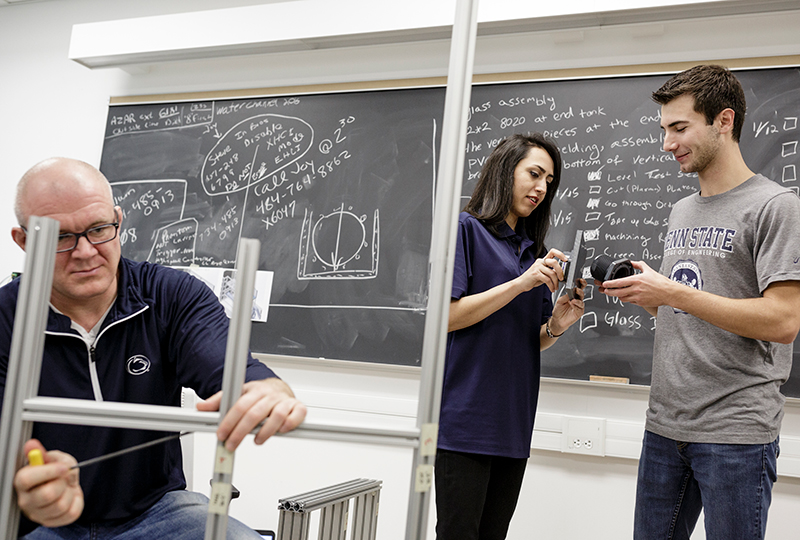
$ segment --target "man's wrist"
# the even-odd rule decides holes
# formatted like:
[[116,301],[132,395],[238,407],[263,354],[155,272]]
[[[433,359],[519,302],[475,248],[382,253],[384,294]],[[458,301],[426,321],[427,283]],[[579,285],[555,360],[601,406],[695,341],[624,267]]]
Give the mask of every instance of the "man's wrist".
[[557,338],[561,336],[567,330],[565,329],[561,330],[560,334],[555,332],[551,326],[552,317],[547,320],[545,327],[546,333],[549,338]]

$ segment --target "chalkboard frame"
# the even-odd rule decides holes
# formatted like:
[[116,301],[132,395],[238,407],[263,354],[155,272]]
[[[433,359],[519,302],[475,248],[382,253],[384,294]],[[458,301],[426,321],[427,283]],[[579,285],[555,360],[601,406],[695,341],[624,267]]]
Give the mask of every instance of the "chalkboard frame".
[[[350,92],[367,92],[379,90],[412,89],[445,87],[445,77],[424,78],[280,87],[146,95],[115,96],[109,99],[109,106],[124,105],[170,103],[211,99],[224,99],[297,95],[295,96]],[[474,75],[473,85],[497,85],[519,83],[527,83],[634,77],[653,75],[670,75],[702,62],[672,63],[582,68]],[[706,62],[724,64],[733,70],[764,70],[796,67],[800,66],[800,55],[737,59],[719,59]],[[353,364],[365,369],[399,373],[418,372],[420,367],[370,362],[296,356],[285,356],[296,363],[308,365],[323,363],[342,366]],[[628,384],[557,377],[542,377],[549,380],[571,384],[630,389],[638,391],[650,388],[645,384]],[[261,357],[280,358],[284,356],[260,353]],[[800,403],[800,397],[786,397],[790,401]]]

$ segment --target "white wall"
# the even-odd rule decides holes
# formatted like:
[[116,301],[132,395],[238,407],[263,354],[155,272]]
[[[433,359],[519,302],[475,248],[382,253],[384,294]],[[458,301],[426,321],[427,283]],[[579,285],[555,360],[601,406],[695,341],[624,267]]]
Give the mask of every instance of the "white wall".
[[[13,224],[12,195],[17,178],[32,164],[51,155],[67,155],[98,165],[109,96],[361,81],[446,75],[449,47],[444,41],[407,43],[163,63],[125,71],[114,69],[89,70],[66,58],[73,24],[264,3],[240,0],[51,0],[0,7],[0,155],[2,159],[0,229],[8,231]],[[586,28],[580,32],[560,30],[480,38],[474,72],[479,73],[756,57],[799,53],[800,12]],[[383,540],[403,539],[412,452],[407,448],[321,441],[285,437],[257,449],[247,442],[239,454],[234,482],[243,492],[242,498],[232,503],[231,513],[255,527],[276,527],[276,499],[359,476],[384,480],[378,535]],[[588,538],[608,540],[630,537],[636,474],[636,459],[586,457],[539,449],[532,452],[517,514],[509,538]],[[275,368],[311,406],[316,418],[405,426],[414,424],[418,383],[414,371],[322,366],[282,363]],[[646,391],[544,382],[540,404],[542,418],[569,415],[601,417],[641,428],[647,397]],[[800,509],[800,479],[783,476],[775,488],[768,538],[795,538],[796,516]],[[196,489],[206,491],[211,467],[211,436],[195,436],[190,472]],[[23,267],[23,256],[7,234],[0,235],[0,279]],[[782,432],[788,437],[800,437],[800,407],[790,404]],[[533,440],[544,440],[548,434],[538,431]],[[308,0],[296,0],[299,11]]]

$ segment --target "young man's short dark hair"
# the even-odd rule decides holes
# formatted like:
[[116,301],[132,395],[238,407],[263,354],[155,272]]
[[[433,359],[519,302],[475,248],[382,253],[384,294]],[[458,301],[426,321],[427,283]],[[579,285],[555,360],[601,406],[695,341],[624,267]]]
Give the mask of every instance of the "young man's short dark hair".
[[683,95],[692,95],[695,100],[694,110],[704,115],[708,124],[712,124],[717,115],[724,109],[729,108],[735,112],[732,137],[735,142],[739,142],[746,111],[746,102],[744,92],[737,78],[727,68],[717,65],[698,65],[673,76],[656,91],[652,95],[652,99],[660,105],[664,105]]

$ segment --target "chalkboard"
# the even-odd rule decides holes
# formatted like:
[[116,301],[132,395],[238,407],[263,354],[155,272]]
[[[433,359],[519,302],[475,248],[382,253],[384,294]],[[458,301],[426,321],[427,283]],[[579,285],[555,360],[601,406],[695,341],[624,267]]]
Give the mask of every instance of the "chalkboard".
[[[233,267],[239,236],[262,239],[261,269],[275,272],[268,322],[253,324],[251,348],[258,352],[409,365],[419,365],[426,301],[433,204],[444,87],[437,87],[116,106],[110,107],[101,164],[126,215],[121,233],[124,256],[167,264]],[[548,246],[568,250],[578,229],[586,230],[587,262],[601,254],[645,261],[659,267],[667,217],[674,202],[698,190],[696,176],[682,174],[670,154],[661,151],[660,108],[649,97],[670,75],[654,75],[486,84],[473,86],[465,159],[463,201],[469,198],[486,157],[502,138],[515,132],[542,131],[559,143],[564,163],[562,183],[555,200]],[[590,289],[584,319],[542,355],[543,376],[584,380],[593,375],[627,378],[633,384],[649,384],[655,321],[639,307],[617,304]],[[797,118],[800,114],[800,72],[795,68],[736,71],[746,91],[748,112],[740,145],[749,167],[797,191]],[[800,397],[800,365],[783,391]]]
[[260,269],[274,272],[267,322],[253,322],[251,348],[257,352],[410,365],[419,365],[426,304],[436,156],[444,98],[441,88],[116,106],[110,107],[100,168],[108,178],[125,216],[120,234],[125,257],[179,266],[233,267],[239,237],[259,238],[262,242]]

